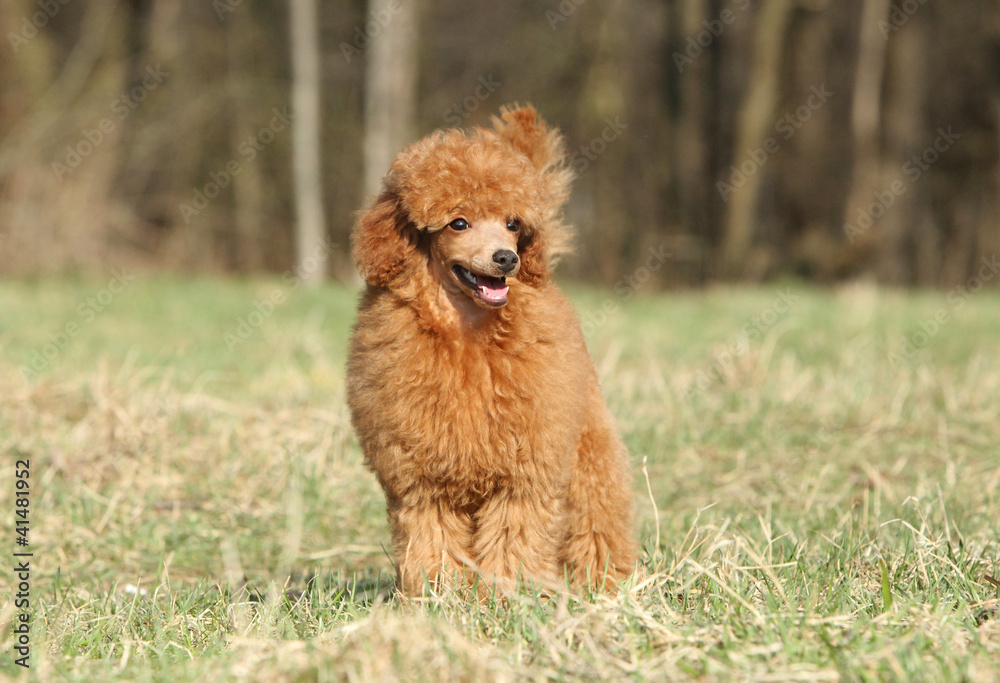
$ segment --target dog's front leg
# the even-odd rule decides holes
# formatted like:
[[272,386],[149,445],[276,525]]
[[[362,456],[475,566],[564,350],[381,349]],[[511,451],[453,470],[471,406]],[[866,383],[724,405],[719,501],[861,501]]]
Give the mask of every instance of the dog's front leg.
[[543,583],[551,583],[557,576],[556,567],[557,545],[556,531],[562,502],[556,497],[526,487],[517,491],[504,490],[491,497],[475,514],[476,530],[474,548],[481,577],[491,586],[503,592],[514,590],[518,575],[529,581],[533,580]]
[[436,587],[440,582],[457,574],[466,576],[472,545],[472,522],[470,517],[455,510],[444,500],[439,498],[435,500],[402,500],[390,505],[389,516],[393,531],[393,542],[398,565],[398,587],[406,596],[418,596],[423,594],[426,586]]

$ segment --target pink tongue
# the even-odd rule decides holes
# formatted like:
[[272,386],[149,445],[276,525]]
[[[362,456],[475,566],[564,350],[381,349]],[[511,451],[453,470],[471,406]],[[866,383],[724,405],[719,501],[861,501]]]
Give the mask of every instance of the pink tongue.
[[502,302],[506,300],[509,287],[501,279],[482,275],[477,275],[477,287],[479,295],[484,299],[493,302]]

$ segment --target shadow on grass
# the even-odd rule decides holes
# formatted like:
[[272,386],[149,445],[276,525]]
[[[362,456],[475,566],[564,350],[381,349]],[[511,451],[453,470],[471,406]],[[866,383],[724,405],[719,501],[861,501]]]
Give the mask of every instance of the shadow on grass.
[[[351,604],[367,607],[392,601],[396,594],[395,578],[379,570],[374,575],[356,574],[348,578],[338,574],[314,574],[303,577],[290,578],[284,589],[284,596],[290,605],[316,601],[328,604]],[[243,585],[235,591],[220,587],[222,594],[233,593],[238,594],[245,591],[250,603],[261,603],[267,600],[267,587],[260,588],[245,577]]]

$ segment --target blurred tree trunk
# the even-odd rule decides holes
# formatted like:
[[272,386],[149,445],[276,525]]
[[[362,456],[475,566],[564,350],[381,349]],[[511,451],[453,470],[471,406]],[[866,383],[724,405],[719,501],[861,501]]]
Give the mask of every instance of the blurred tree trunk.
[[[626,104],[631,86],[629,50],[633,44],[630,40],[626,20],[626,3],[621,0],[611,0],[585,16],[591,22],[583,28],[594,57],[587,68],[581,101],[581,125],[584,131],[585,148],[589,164],[581,169],[581,173],[591,177],[583,179],[591,185],[596,214],[616,216],[618,220],[595,223],[591,237],[603,246],[596,256],[601,281],[612,283],[621,271],[624,247],[635,234],[633,226],[628,225],[629,214],[622,179],[626,177],[626,141],[612,138],[613,122],[617,119],[627,126],[632,126]],[[631,136],[631,130],[625,128],[624,132],[614,132],[614,138]]]
[[[737,135],[732,155],[732,162],[738,169],[750,151],[763,150],[770,130],[774,127],[775,110],[780,94],[779,85],[786,31],[794,4],[792,0],[769,0],[763,4],[755,21],[755,34],[753,48],[753,63],[746,94],[737,118]],[[747,174],[744,184],[729,195],[729,205],[726,213],[722,245],[722,272],[733,277],[739,277],[753,261],[750,252],[753,242],[755,225],[758,217],[758,198],[766,167],[766,161],[758,164],[756,170]]]
[[[364,181],[363,188],[366,198],[379,193],[382,179],[395,155],[407,144],[413,141],[417,80],[419,72],[416,48],[418,0],[369,0],[369,12],[365,26],[368,40],[365,80],[364,135]],[[378,31],[371,30],[376,26],[382,27]]]
[[631,237],[624,235],[629,253],[612,277],[620,278],[621,265],[632,270],[654,258],[657,266],[649,289],[676,281],[681,274],[676,267],[669,267],[661,259],[669,258],[675,266],[686,260],[684,276],[690,277],[692,251],[688,240],[680,237],[678,226],[668,213],[668,196],[673,183],[669,161],[673,153],[670,136],[673,131],[666,109],[668,77],[664,70],[675,68],[664,57],[669,55],[667,37],[671,22],[667,7],[658,0],[642,0],[626,3],[623,48],[625,54],[622,67],[629,71],[626,109],[623,113],[631,118],[626,134],[635,141],[622,140],[620,153],[623,159],[622,179],[628,178],[631,169],[644,167],[645,171],[632,183],[626,183],[625,203],[634,227]]
[[295,118],[292,124],[293,140],[293,170],[297,221],[296,232],[296,258],[298,275],[307,283],[318,283],[325,278],[325,233],[320,160],[320,77],[317,11],[316,0],[291,0],[290,35],[292,58],[292,108]]
[[153,0],[129,0],[125,4],[127,13],[124,40],[126,67],[123,91],[130,91],[133,87],[141,86],[146,66],[144,60],[147,56],[147,51],[151,29],[150,24],[154,4]]
[[[767,246],[775,270],[785,267],[802,276],[827,282],[854,274],[858,261],[844,246],[843,212],[847,196],[846,180],[850,174],[852,92],[855,76],[853,60],[842,56],[856,54],[857,22],[860,0],[850,0],[852,4],[840,11],[810,11],[801,8],[795,12],[788,30],[789,41],[784,59],[783,100],[778,112],[782,124],[777,136],[781,149],[770,172],[766,200],[758,214],[763,233],[759,237]],[[786,112],[796,117],[802,104],[813,110],[799,128],[788,128]],[[818,89],[826,94],[819,101],[812,99]],[[810,103],[819,104],[814,110]]]
[[[707,15],[706,0],[683,0],[678,23],[681,30],[672,62],[679,71],[678,121],[674,160],[672,164],[678,183],[679,216],[681,225],[697,238],[702,253],[709,253],[714,240],[712,229],[715,223],[710,219],[709,183],[709,143],[706,127],[710,81],[709,75],[716,54],[706,50],[689,64],[683,63],[686,36],[694,36],[704,29],[702,22]],[[707,276],[706,262],[702,257],[701,279]]]
[[[242,142],[257,133],[254,102],[255,94],[246,65],[252,63],[254,41],[260,39],[257,30],[257,25],[250,13],[238,12],[227,18],[226,25],[227,54],[229,65],[226,76],[228,81],[231,148],[237,151]],[[232,181],[235,219],[234,266],[242,270],[256,270],[266,265],[266,237],[263,233],[265,184],[260,163],[246,163]]]
[[[970,211],[974,216],[977,212],[969,252],[970,256],[975,254],[976,243],[983,254],[1000,252],[1000,227],[997,220],[1000,215],[1000,167],[994,163],[991,177],[986,182],[985,201],[977,207],[973,207]],[[1000,67],[1000,22],[998,20],[993,39],[994,64],[991,103],[993,110],[993,123],[997,132],[993,141],[995,158],[1000,159]]]
[[[0,178],[16,166],[23,149],[40,148],[50,139],[52,129],[68,115],[73,115],[72,105],[84,90],[105,49],[105,38],[113,22],[117,2],[102,2],[87,5],[76,42],[69,48],[55,40],[47,40],[47,32],[41,32],[43,38],[21,48],[26,51],[20,62],[30,61],[29,54],[45,66],[33,66],[25,72],[43,79],[49,66],[54,65],[60,50],[68,52],[56,77],[41,91],[36,94],[28,111],[11,127],[0,141]],[[28,15],[35,16],[30,8],[20,20],[26,23]]]
[[856,63],[851,116],[852,142],[852,170],[848,181],[850,189],[845,207],[844,222],[848,241],[862,251],[874,249],[876,231],[867,219],[858,220],[869,213],[867,209],[879,188],[881,159],[880,140],[883,84],[885,73],[887,42],[879,27],[889,16],[890,0],[864,0],[859,21],[858,59]]
[[[926,179],[909,182],[903,172],[904,165],[934,138],[925,139],[928,127],[925,119],[927,91],[927,73],[925,55],[928,36],[923,16],[914,16],[904,30],[893,34],[890,53],[886,62],[886,78],[893,87],[887,88],[883,107],[884,153],[876,178],[878,184],[856,198],[873,208],[877,191],[883,204],[892,193],[892,204],[885,208],[885,215],[875,222],[876,260],[872,267],[880,281],[898,284],[932,284],[937,280],[942,264],[941,234],[936,224],[926,189],[919,187]],[[893,182],[907,188],[905,193],[897,197],[893,192]]]

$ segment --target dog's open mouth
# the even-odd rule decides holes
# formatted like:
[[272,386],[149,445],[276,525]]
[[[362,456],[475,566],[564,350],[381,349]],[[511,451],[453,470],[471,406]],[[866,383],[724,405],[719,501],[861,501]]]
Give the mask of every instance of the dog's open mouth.
[[496,277],[475,274],[461,265],[456,264],[452,267],[460,282],[469,287],[477,298],[490,306],[498,307],[507,304],[509,287],[505,284],[505,277]]

